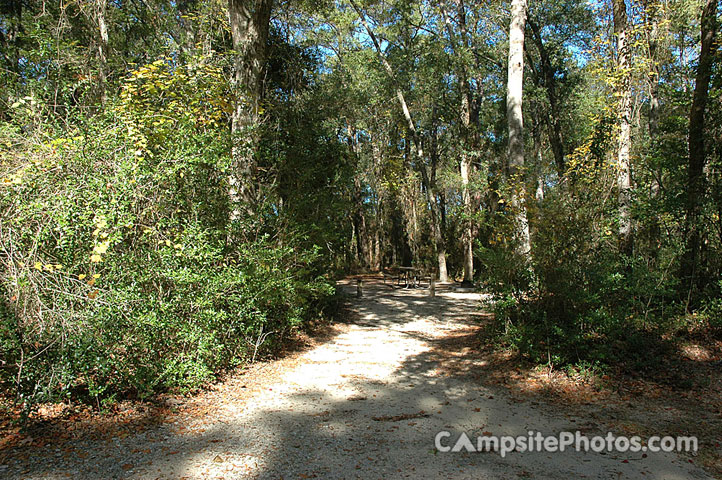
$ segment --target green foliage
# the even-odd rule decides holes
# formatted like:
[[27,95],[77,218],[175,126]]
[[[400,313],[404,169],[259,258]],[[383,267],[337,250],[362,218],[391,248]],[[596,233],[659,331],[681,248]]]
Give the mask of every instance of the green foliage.
[[[199,76],[182,75],[154,62],[158,69],[134,74],[125,90],[120,103],[104,114],[77,120],[73,127],[28,137],[9,122],[1,125],[0,220],[0,342],[1,356],[0,385],[28,406],[40,401],[70,399],[98,402],[119,395],[145,396],[168,389],[192,390],[211,379],[217,372],[248,360],[261,350],[273,349],[290,329],[298,328],[330,307],[334,288],[321,267],[324,261],[318,248],[282,225],[267,225],[245,233],[246,243],[233,243],[228,219],[227,174],[229,143],[227,130],[213,122],[221,106],[206,102],[201,94],[176,104],[172,92],[194,92],[206,71]],[[157,124],[163,111],[172,111],[168,125]],[[277,232],[273,237],[259,232],[267,230]],[[262,221],[273,222],[272,212]]]
[[[536,361],[565,367],[575,375],[593,375],[622,359],[638,368],[651,362],[644,352],[668,352],[666,339],[693,325],[719,327],[722,263],[722,76],[715,56],[706,111],[704,179],[697,195],[689,196],[689,119],[699,42],[699,2],[636,2],[629,10],[630,69],[619,68],[609,8],[603,2],[531,1],[526,31],[523,94],[525,162],[509,176],[507,105],[508,5],[498,2],[441,10],[437,2],[358,2],[392,72],[386,70],[354,7],[342,2],[276,2],[266,47],[234,52],[226,1],[109,2],[100,10],[85,2],[43,2],[27,0],[0,9],[0,264],[0,383],[25,403],[71,397],[101,404],[123,394],[146,395],[168,388],[190,389],[280,341],[284,334],[327,309],[333,298],[329,272],[406,264],[433,267],[444,249],[451,278],[462,271],[468,226],[476,243],[475,279],[493,293],[498,337]],[[632,248],[620,248],[617,168],[621,89],[629,72],[632,92],[631,198]],[[519,252],[517,224],[523,203],[530,226],[531,252]],[[696,239],[694,274],[680,274],[680,261],[689,239]],[[236,122],[235,161],[231,161],[231,118],[237,106],[248,115]],[[467,198],[459,172],[462,157],[472,161]],[[230,213],[230,177],[245,193]],[[402,92],[408,112],[396,101]]]
[[153,154],[162,147],[180,124],[192,125],[196,131],[217,133],[218,129],[228,121],[228,116],[233,110],[231,93],[225,80],[222,67],[217,58],[213,64],[207,57],[188,58],[188,63],[180,65],[174,64],[170,58],[162,58],[131,72],[122,87],[118,109],[119,113],[126,117],[130,130],[130,135],[135,137],[136,155]]
[[521,261],[512,244],[504,242],[479,250],[489,280],[485,283],[494,296],[491,306],[496,314],[495,331],[506,343],[534,361],[562,367],[575,366],[596,369],[619,363],[647,367],[659,358],[650,352],[664,350],[660,334],[671,328],[674,318],[682,312],[675,295],[679,284],[674,274],[681,254],[680,246],[669,238],[662,249],[650,253],[639,247],[631,257],[621,253],[618,246],[615,201],[609,197],[603,202],[595,187],[610,180],[605,168],[590,172],[597,178],[585,180],[583,188],[571,195],[567,192],[551,191],[541,204],[532,209],[532,254],[530,266]]
[[[718,337],[722,337],[722,297],[718,295],[710,297],[703,305],[700,311],[700,317],[711,327],[713,331]],[[720,281],[717,286],[722,292],[722,281]]]

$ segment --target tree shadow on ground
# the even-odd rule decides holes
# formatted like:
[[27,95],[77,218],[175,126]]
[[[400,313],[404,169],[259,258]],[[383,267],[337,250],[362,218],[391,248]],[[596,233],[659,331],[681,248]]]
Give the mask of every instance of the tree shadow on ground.
[[[100,411],[90,405],[54,404],[41,405],[24,423],[20,421],[20,411],[14,411],[0,421],[0,479],[3,475],[2,465],[13,459],[28,461],[49,451],[61,452],[62,457],[72,457],[77,450],[76,445],[96,445],[108,438],[125,438],[159,428],[188,414],[203,415],[211,411],[213,401],[230,389],[240,393],[234,396],[240,400],[252,393],[256,378],[273,379],[278,359],[290,361],[321,344],[331,341],[341,331],[328,321],[321,319],[285,337],[281,345],[272,351],[259,354],[257,362],[220,373],[215,381],[196,391],[190,397],[168,393],[156,395],[147,399],[123,399]],[[348,305],[340,305],[338,312],[339,318],[353,318],[353,314]],[[81,457],[85,458],[86,454],[81,452]]]
[[[164,423],[141,433],[120,437],[77,440],[69,451],[37,450],[23,458],[14,458],[4,475],[8,478],[62,478],[65,473],[81,478],[413,478],[690,478],[690,473],[706,478],[679,457],[667,455],[620,454],[513,452],[503,458],[496,452],[439,453],[434,446],[434,436],[441,431],[451,432],[450,444],[461,431],[471,435],[526,435],[530,429],[552,435],[565,431],[580,430],[589,435],[606,430],[602,421],[568,410],[565,405],[518,399],[492,379],[498,366],[478,352],[479,330],[485,314],[476,314],[476,299],[448,294],[429,299],[420,292],[390,292],[387,287],[368,285],[367,298],[354,304],[354,317],[345,320],[349,327],[371,335],[369,339],[388,337],[393,343],[407,338],[425,346],[405,356],[386,378],[374,375],[374,358],[349,358],[341,361],[356,362],[356,373],[310,389],[283,390],[284,382],[263,385],[258,406],[246,415],[243,402],[230,401],[215,404],[216,411],[195,422]],[[342,349],[350,337],[340,334],[332,342]],[[434,321],[440,334],[424,329],[423,320]],[[321,368],[310,358],[305,365],[306,369]],[[385,349],[383,342],[367,348]],[[290,372],[302,375],[302,365]],[[40,461],[40,457],[50,457],[54,462]],[[368,363],[368,371],[357,368]]]

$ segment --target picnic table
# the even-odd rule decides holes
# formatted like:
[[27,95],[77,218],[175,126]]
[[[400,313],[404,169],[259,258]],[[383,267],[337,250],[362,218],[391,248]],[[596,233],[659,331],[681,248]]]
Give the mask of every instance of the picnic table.
[[403,267],[398,267],[398,277],[397,284],[401,284],[400,283],[403,277],[404,283],[406,288],[415,288],[419,286],[420,282],[420,278],[422,271],[420,268],[414,267],[405,267],[401,266]]
[[397,286],[400,286],[403,280],[404,288],[420,288],[422,280],[429,280],[431,283],[431,278],[434,274],[422,268],[406,266],[394,266],[387,269],[382,270],[382,272],[384,283],[388,280],[396,279]]

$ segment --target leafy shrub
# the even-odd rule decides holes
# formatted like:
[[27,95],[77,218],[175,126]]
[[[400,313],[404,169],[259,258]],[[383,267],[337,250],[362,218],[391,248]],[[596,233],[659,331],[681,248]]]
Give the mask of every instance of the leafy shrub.
[[[262,233],[273,228],[249,228],[255,221],[236,226],[228,224],[227,183],[229,140],[224,126],[218,127],[220,107],[201,98],[184,105],[174,104],[175,114],[168,117],[170,90],[157,87],[169,83],[175,90],[193,89],[193,75],[179,79],[155,63],[140,83],[137,72],[129,81],[134,85],[157,85],[154,98],[137,98],[129,93],[112,110],[91,119],[78,119],[75,126],[28,137],[12,124],[2,124],[0,154],[0,333],[0,385],[29,407],[36,402],[67,398],[98,402],[120,395],[144,396],[170,388],[185,390],[198,387],[219,371],[251,359],[258,347],[273,348],[286,332],[319,315],[332,304],[333,284],[323,273],[323,257],[298,234],[290,231],[274,236]],[[247,228],[243,243],[230,241],[232,229]],[[262,221],[272,223],[272,210]]]
[[675,315],[680,313],[679,305],[672,300],[678,287],[672,271],[678,264],[680,250],[678,245],[673,244],[654,252],[654,257],[640,249],[631,256],[620,252],[616,232],[614,202],[600,202],[598,193],[581,188],[574,196],[561,191],[549,194],[542,204],[532,209],[532,256],[529,264],[520,260],[512,245],[501,243],[480,251],[488,277],[487,287],[493,294],[492,307],[496,315],[495,331],[506,343],[534,361],[564,367],[575,365],[594,370],[619,362],[654,362],[653,356],[643,354],[652,350],[650,341],[662,349],[660,336],[653,333],[662,331]]

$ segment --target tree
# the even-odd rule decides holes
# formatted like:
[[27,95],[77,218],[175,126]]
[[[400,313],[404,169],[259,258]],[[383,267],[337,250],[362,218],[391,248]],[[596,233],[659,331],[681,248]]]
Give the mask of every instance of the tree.
[[618,116],[617,169],[617,182],[619,205],[619,231],[621,250],[626,253],[631,253],[632,245],[632,223],[630,207],[631,197],[631,172],[630,161],[632,104],[631,91],[631,52],[628,35],[629,31],[626,0],[612,0],[614,31],[616,38],[618,88],[617,93],[619,97]]
[[507,103],[506,107],[509,135],[509,172],[513,186],[513,192],[511,205],[516,215],[516,232],[519,252],[524,255],[528,255],[531,251],[529,228],[527,216],[525,188],[523,179],[524,171],[524,150],[522,105],[523,89],[524,49],[524,34],[527,7],[526,0],[512,0],[511,17],[509,32],[509,50],[507,92]]
[[228,7],[234,53],[233,76],[235,94],[232,121],[232,151],[233,171],[229,179],[229,195],[232,207],[231,219],[237,219],[241,214],[240,205],[247,209],[255,203],[254,166],[255,144],[253,130],[258,124],[263,81],[263,71],[273,0],[229,0]]
[[650,137],[653,141],[658,134],[659,116],[659,95],[660,71],[659,62],[660,24],[663,7],[657,0],[643,0],[646,28],[647,51],[650,64],[648,68],[647,83],[648,81],[649,107],[648,127]]
[[109,45],[109,39],[106,19],[107,9],[107,0],[91,0],[86,4],[80,3],[81,7],[89,9],[87,16],[93,28],[97,33],[97,37],[93,40],[97,44],[98,74],[98,95],[102,106],[107,102],[107,60]]
[[684,256],[682,262],[682,278],[691,289],[695,283],[703,280],[698,274],[699,267],[698,260],[701,238],[700,209],[705,193],[705,178],[704,169],[707,162],[705,144],[705,110],[707,105],[710,80],[715,59],[715,38],[717,30],[717,18],[718,0],[707,0],[704,7],[700,23],[701,29],[701,45],[697,68],[692,104],[689,115],[689,130],[688,143],[687,188],[685,231],[686,240]]

